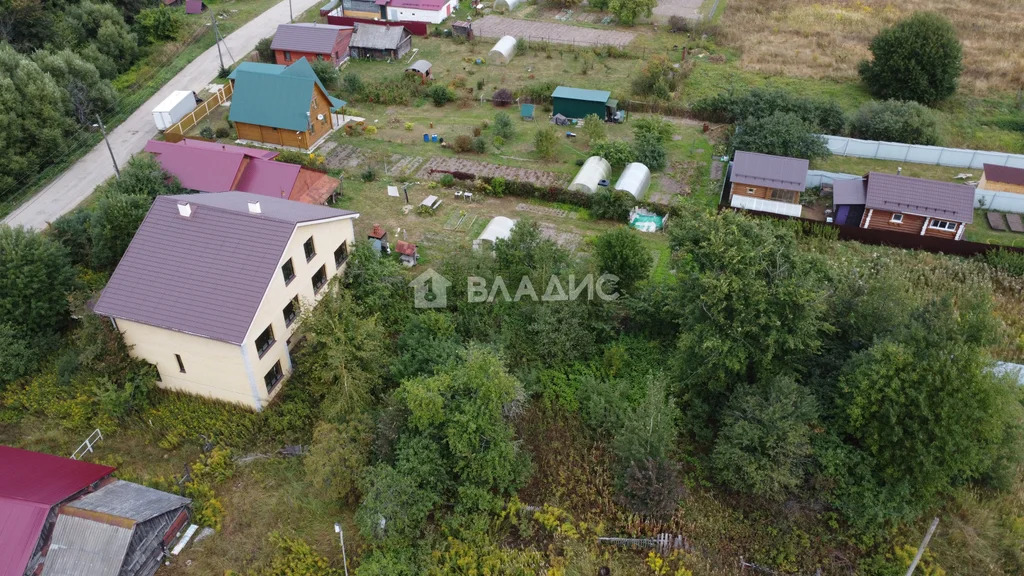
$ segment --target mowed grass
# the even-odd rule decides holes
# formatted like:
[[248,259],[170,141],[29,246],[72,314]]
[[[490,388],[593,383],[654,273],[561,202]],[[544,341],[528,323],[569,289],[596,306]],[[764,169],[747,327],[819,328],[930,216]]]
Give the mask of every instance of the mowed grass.
[[858,62],[869,57],[868,45],[878,31],[917,11],[934,11],[947,16],[953,23],[964,46],[964,71],[962,86],[970,93],[978,95],[1017,90],[1024,81],[1024,60],[1020,56],[1020,39],[1024,33],[1024,4],[1017,0],[905,0],[901,2],[886,0],[729,0],[721,20],[725,43],[741,50],[740,66],[745,69],[773,75],[856,80]]

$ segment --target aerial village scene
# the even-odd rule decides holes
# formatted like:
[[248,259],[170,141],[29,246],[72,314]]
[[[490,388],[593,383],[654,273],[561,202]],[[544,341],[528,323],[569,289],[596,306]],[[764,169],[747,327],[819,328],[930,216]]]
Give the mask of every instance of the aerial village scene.
[[1024,2],[1011,0],[8,0],[0,2],[0,418],[0,576],[1023,576],[1024,566]]

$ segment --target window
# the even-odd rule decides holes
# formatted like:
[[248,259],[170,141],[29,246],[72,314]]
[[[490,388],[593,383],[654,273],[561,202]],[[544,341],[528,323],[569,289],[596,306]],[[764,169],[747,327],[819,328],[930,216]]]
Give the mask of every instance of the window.
[[958,225],[956,222],[938,220],[934,220],[930,223],[929,227],[941,230],[949,231],[951,232],[956,230]]
[[291,56],[290,51],[284,51],[284,59],[287,61],[291,61]]
[[347,241],[343,241],[339,247],[335,250],[334,255],[336,266],[340,268],[347,260],[348,256]]
[[890,222],[894,223],[899,224],[903,222],[903,215],[901,214],[893,214],[891,218]]
[[753,194],[756,192],[755,188],[748,187],[745,191],[749,194]]
[[283,310],[283,314],[286,326],[291,326],[297,317],[299,306],[299,300],[297,295],[287,304]]
[[175,356],[179,369],[180,373],[186,373],[186,371],[181,357],[179,354],[175,354]]
[[286,285],[288,285],[295,277],[294,269],[292,259],[290,259],[282,265],[281,269],[284,279]]
[[327,275],[325,266],[321,266],[319,270],[313,275],[312,279],[312,283],[315,293],[319,291],[327,282]]
[[267,393],[269,394],[283,378],[283,374],[280,361],[277,361],[271,370],[264,376]]
[[311,260],[316,254],[313,238],[312,235],[303,245],[305,255],[307,262]]
[[262,358],[275,342],[275,340],[272,325],[266,328],[256,339],[255,343],[259,357]]

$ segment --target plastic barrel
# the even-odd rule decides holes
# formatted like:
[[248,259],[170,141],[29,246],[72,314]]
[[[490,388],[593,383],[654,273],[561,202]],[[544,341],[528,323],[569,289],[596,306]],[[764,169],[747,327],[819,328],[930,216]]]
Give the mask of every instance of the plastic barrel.
[[436,134],[432,134],[431,137],[431,142],[435,142],[434,143],[438,142],[438,135]]
[[423,136],[423,141],[426,142],[430,142],[430,136],[428,133],[424,133]]

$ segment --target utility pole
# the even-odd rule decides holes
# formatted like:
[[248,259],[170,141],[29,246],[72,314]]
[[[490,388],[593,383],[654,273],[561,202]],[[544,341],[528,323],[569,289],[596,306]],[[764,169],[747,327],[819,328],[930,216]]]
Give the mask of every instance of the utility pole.
[[115,173],[118,179],[120,178],[120,172],[110,144],[105,129],[105,127],[99,114],[97,112],[96,117],[98,122],[97,126],[99,127],[111,157],[112,162],[115,170]]
[[215,43],[217,47],[220,64],[220,69],[224,70],[225,68],[220,45],[220,41],[221,37],[219,33],[215,16],[214,11],[210,9],[211,23],[215,36]]
[[289,8],[290,22],[293,23],[294,23],[294,19],[292,11],[292,2],[293,1],[289,0]]
[[345,576],[349,576],[347,565],[347,558],[344,540],[343,530],[340,523],[335,523],[335,531],[339,533],[339,537],[343,555],[343,561]]
[[936,529],[939,522],[939,518],[935,517],[932,522],[910,566],[907,571],[905,576],[912,576],[926,549]]

